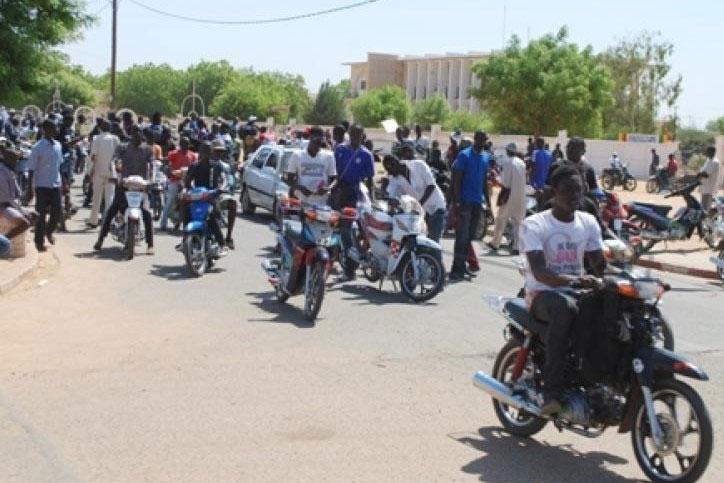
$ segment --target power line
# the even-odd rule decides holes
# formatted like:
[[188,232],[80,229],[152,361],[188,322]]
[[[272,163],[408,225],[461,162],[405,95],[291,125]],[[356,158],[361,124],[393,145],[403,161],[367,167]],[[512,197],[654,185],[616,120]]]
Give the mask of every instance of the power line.
[[204,19],[185,16],[163,11],[147,5],[136,0],[127,0],[130,2],[142,8],[160,15],[182,20],[199,23],[212,24],[235,25],[252,25],[285,22],[313,17],[337,12],[351,9],[380,1],[381,0],[365,0],[333,8],[307,13],[275,18],[248,20],[226,20]]

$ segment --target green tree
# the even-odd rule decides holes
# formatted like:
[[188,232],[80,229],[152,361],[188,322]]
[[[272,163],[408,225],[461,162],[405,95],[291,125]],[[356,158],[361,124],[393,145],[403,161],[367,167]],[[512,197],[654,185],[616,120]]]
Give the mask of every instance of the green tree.
[[590,46],[583,49],[567,41],[567,30],[564,26],[556,35],[548,34],[523,46],[518,38],[514,36],[502,53],[493,55],[486,60],[473,66],[473,71],[481,80],[481,87],[472,91],[474,95],[489,114],[496,128],[502,132],[549,135],[555,135],[561,129],[568,129],[569,133],[591,137],[601,136],[603,129],[603,112],[611,103],[611,82],[607,74],[594,55]]
[[24,93],[19,92],[7,98],[9,104],[20,106],[32,104],[44,109],[51,101],[56,89],[58,89],[62,101],[67,104],[71,104],[76,107],[80,105],[95,106],[97,91],[93,84],[94,77],[80,66],[66,66],[67,60],[64,56],[58,55],[49,60],[39,72],[32,91]]
[[386,119],[393,118],[400,124],[406,124],[410,116],[411,109],[410,104],[403,89],[397,86],[386,86],[379,88],[370,90],[364,95],[355,99],[351,105],[351,110],[355,121],[360,123],[366,127],[378,127],[380,122]]
[[307,123],[323,125],[333,125],[345,118],[345,109],[344,100],[346,92],[338,85],[331,85],[329,81],[325,81],[321,86],[312,107],[305,117]]
[[202,61],[189,67],[186,71],[185,87],[184,96],[192,94],[193,83],[196,82],[196,94],[200,96],[208,109],[221,89],[229,82],[233,80],[239,74],[229,62],[225,60],[219,61]]
[[420,124],[423,129],[429,129],[432,124],[441,124],[445,122],[450,115],[451,110],[447,101],[443,96],[436,94],[414,104],[412,111],[412,119],[415,123]]
[[706,126],[707,131],[719,134],[724,134],[724,117],[720,117],[716,119],[708,122]]
[[78,37],[81,30],[92,23],[93,18],[84,13],[85,2],[80,0],[14,0],[0,2],[0,84],[0,98],[7,98],[33,92],[35,88],[40,88],[41,77],[48,72],[48,65],[54,61],[53,47]]
[[181,100],[184,96],[186,81],[184,72],[174,69],[167,64],[156,65],[151,63],[141,65],[135,65],[119,73],[117,79],[116,105],[120,108],[129,108],[138,113],[150,115],[156,111],[168,116],[174,115],[179,112]]
[[491,131],[493,127],[491,120],[483,113],[478,113],[478,114],[463,110],[459,110],[451,113],[442,126],[443,130],[450,131],[459,130],[463,132],[473,132],[479,130]]
[[214,99],[211,109],[215,114],[226,118],[237,116],[244,118],[254,114],[262,119],[270,115],[274,115],[272,107],[284,105],[286,100],[284,91],[279,85],[274,83],[267,77],[252,74],[240,76],[225,85]]
[[682,75],[669,78],[671,67],[669,62],[674,49],[672,44],[658,39],[659,34],[644,31],[634,38],[622,40],[599,56],[614,84],[614,103],[603,113],[607,134],[614,137],[620,131],[651,133],[656,131],[655,123],[661,107],[673,108],[681,93]]

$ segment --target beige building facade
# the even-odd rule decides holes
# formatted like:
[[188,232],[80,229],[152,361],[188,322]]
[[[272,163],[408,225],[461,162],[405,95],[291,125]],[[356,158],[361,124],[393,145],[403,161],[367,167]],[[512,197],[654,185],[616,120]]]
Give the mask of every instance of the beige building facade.
[[406,90],[407,96],[413,103],[437,94],[446,98],[452,110],[480,111],[479,104],[471,94],[471,90],[480,86],[479,80],[472,73],[472,65],[487,58],[488,54],[476,52],[466,54],[449,53],[442,55],[408,56],[401,57],[396,55],[379,53],[367,53],[367,61],[346,63],[350,68],[351,96],[356,97],[362,95],[369,90],[387,85],[396,85]]

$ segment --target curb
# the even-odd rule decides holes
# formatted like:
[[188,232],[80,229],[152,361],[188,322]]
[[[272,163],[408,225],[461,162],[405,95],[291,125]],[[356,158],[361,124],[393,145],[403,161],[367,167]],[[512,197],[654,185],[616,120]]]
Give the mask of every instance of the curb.
[[650,260],[639,259],[635,263],[635,265],[667,272],[708,279],[719,280],[716,270],[712,270],[693,268]]
[[30,258],[31,260],[30,264],[19,273],[13,276],[8,280],[0,280],[0,295],[4,295],[9,292],[21,282],[33,274],[38,267],[39,255],[37,251],[33,248],[26,251],[26,258]]

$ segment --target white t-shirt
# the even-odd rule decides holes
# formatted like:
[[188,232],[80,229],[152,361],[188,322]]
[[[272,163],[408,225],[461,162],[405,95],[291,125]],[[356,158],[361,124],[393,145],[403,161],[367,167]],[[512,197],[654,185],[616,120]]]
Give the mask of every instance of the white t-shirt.
[[409,181],[403,176],[399,176],[391,177],[388,187],[388,194],[392,197],[399,198],[402,194],[407,194],[419,201],[423,196],[428,185],[432,185],[436,187],[423,206],[427,214],[432,214],[441,209],[445,209],[446,205],[443,193],[437,185],[429,167],[424,161],[414,159],[402,161],[407,165],[410,175]]
[[[557,220],[550,209],[526,218],[521,225],[519,238],[521,252],[543,251],[547,267],[556,274],[579,276],[584,275],[584,253],[603,249],[603,244],[600,227],[593,215],[580,211],[576,211],[572,222],[567,223]],[[526,292],[532,297],[536,292],[544,290],[554,289],[536,280],[530,268],[526,266],[525,277],[525,284]]]
[[[323,187],[327,187],[329,178],[337,175],[335,159],[332,153],[327,150],[320,150],[315,157],[312,157],[306,149],[294,152],[289,160],[286,172],[297,175],[297,183],[311,191],[315,192]],[[298,192],[297,195],[302,200],[311,203],[322,204],[326,204],[327,195],[315,195],[307,197]]]
[[700,193],[705,194],[712,194],[717,193],[719,186],[720,161],[715,157],[711,159],[708,159],[703,167],[702,166],[701,172],[708,174],[708,178],[701,178]]

